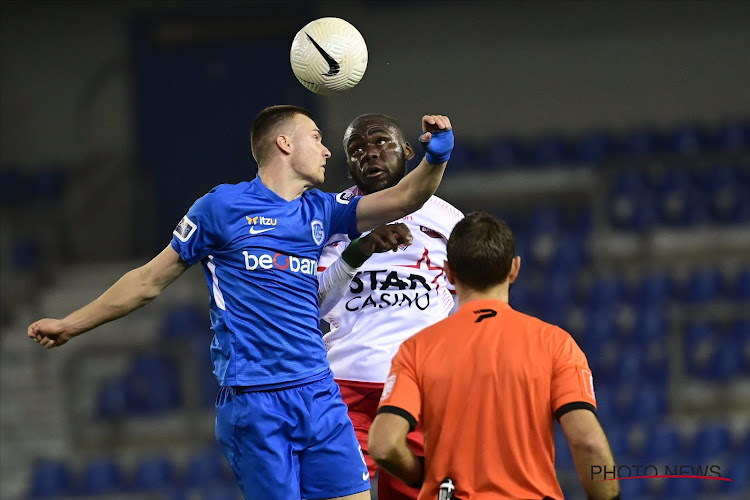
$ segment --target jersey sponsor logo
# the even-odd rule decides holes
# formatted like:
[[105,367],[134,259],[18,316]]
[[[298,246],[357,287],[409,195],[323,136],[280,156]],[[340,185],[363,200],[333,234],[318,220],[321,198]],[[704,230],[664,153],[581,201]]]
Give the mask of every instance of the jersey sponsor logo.
[[183,242],[187,242],[197,229],[197,225],[194,223],[185,215],[178,224],[173,232],[173,233],[179,240]]
[[472,311],[479,316],[475,319],[475,323],[479,323],[484,320],[490,318],[497,316],[497,311],[492,309],[479,309],[479,310]]
[[354,193],[346,191],[342,192],[341,192],[336,195],[336,201],[340,203],[345,205],[349,203],[349,202],[357,196]]
[[398,271],[380,270],[370,270],[357,272],[350,283],[350,292],[355,295],[345,302],[345,308],[349,311],[355,311],[370,307],[380,309],[388,307],[415,307],[420,310],[426,310],[430,304],[430,292],[432,288],[424,276],[417,274],[410,274],[406,276],[400,276]]
[[380,400],[381,402],[390,397],[396,382],[397,376],[395,373],[389,375],[384,385]]
[[446,239],[442,234],[437,231],[434,230],[424,226],[420,225],[420,229],[423,233],[432,238],[441,239]]
[[267,253],[253,254],[243,250],[246,270],[251,271],[260,270],[270,270],[275,269],[312,276],[316,276],[318,264],[317,260],[297,257],[279,253],[271,254]]
[[593,376],[590,370],[582,369],[581,372],[582,380],[585,390],[586,394],[590,396],[591,398],[595,399],[595,393],[594,389]]
[[[246,220],[250,226],[249,234],[255,235],[263,233],[274,229],[277,224],[277,219],[261,216],[246,216]],[[274,226],[272,227],[259,229],[255,227],[256,225],[263,226]]]
[[323,242],[325,237],[325,233],[322,221],[316,219],[311,222],[311,226],[312,236],[314,241],[317,245],[321,245]]

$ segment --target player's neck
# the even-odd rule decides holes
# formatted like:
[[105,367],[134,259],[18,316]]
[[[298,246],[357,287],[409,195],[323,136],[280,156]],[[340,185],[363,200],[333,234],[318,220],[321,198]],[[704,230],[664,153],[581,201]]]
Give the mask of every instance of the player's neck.
[[306,181],[296,176],[289,176],[289,170],[280,166],[266,166],[258,168],[258,175],[262,183],[269,189],[282,198],[288,201],[292,201],[300,197],[310,186]]
[[486,290],[480,291],[463,286],[459,283],[455,284],[456,291],[458,299],[460,305],[473,301],[496,300],[502,301],[507,303],[509,300],[509,284],[506,282]]

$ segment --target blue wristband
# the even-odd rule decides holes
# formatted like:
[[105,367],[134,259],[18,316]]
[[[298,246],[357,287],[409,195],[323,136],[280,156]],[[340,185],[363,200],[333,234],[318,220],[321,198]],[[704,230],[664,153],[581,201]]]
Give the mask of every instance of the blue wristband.
[[428,162],[432,164],[441,164],[449,160],[454,144],[454,137],[452,129],[431,133],[431,138],[428,142],[420,140],[420,144],[425,152],[425,157]]

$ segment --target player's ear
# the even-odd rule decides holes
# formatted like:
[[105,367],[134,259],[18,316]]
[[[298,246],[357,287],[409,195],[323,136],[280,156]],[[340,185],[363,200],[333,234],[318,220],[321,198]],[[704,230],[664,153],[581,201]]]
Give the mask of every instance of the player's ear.
[[454,275],[451,269],[447,260],[446,260],[443,267],[445,272],[446,278],[451,284],[455,285]]
[[291,140],[290,136],[283,134],[281,134],[276,137],[275,145],[276,143],[277,148],[281,150],[285,154],[291,154],[292,147]]
[[519,273],[521,265],[521,256],[515,256],[512,261],[511,268],[508,279],[509,284],[515,281]]
[[410,160],[414,158],[415,154],[414,150],[410,144],[406,141],[404,141],[403,146],[405,156],[407,160]]

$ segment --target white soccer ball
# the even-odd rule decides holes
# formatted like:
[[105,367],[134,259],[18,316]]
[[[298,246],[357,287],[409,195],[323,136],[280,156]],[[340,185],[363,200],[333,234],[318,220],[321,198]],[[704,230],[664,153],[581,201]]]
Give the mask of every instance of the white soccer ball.
[[353,87],[362,79],[368,64],[368,53],[366,44],[362,36],[356,28],[343,19],[331,17],[316,19],[304,26],[296,35],[292,43],[290,54],[291,67],[298,80],[311,91],[320,94],[327,95],[348,90]]

